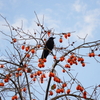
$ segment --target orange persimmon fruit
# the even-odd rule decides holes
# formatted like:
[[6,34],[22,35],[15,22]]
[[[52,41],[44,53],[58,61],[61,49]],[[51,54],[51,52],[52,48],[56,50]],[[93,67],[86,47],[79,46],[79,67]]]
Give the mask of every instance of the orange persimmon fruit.
[[22,44],[21,49],[24,50],[25,48],[24,44],[23,46]]
[[35,78],[34,76],[33,81],[36,81],[36,77]]
[[64,34],[64,36],[67,40],[68,37],[67,34]]
[[55,56],[54,54],[53,59],[56,59],[56,55]]
[[56,75],[52,72],[50,72],[49,75],[49,77],[54,77]]
[[33,49],[31,49],[31,53],[35,53],[35,50]]
[[60,37],[59,42],[62,43],[63,41],[62,37],[61,39]]
[[70,89],[67,89],[66,93],[69,94],[70,93]]
[[64,69],[62,69],[62,72],[65,73],[67,71]]
[[53,96],[51,95],[53,95],[53,92],[51,91],[49,91],[49,95]]
[[25,86],[22,90],[23,90],[25,93],[27,89],[26,88]]
[[17,71],[21,71],[23,69],[21,68],[17,68]]
[[1,63],[0,68],[4,68],[4,65],[2,64]]
[[85,64],[85,63],[83,62],[81,63],[84,68]]
[[65,68],[71,68],[69,64],[67,64],[66,63]]
[[70,31],[69,33],[68,31],[67,36],[70,37],[71,35]]
[[64,83],[62,84],[62,88],[66,87],[67,85],[68,84]]
[[28,54],[27,52],[26,57],[29,58],[30,56],[29,52]]
[[47,31],[48,36],[50,36],[51,32],[52,31]]
[[60,93],[60,89],[56,89],[56,93]]
[[60,61],[62,61],[66,59],[62,56],[61,58],[60,56]]
[[18,39],[14,38],[12,40],[14,43],[18,41],[16,40]]
[[29,51],[30,47],[28,45],[26,48],[25,46],[25,51]]
[[5,78],[4,80],[5,84],[7,82],[9,82],[9,78]]

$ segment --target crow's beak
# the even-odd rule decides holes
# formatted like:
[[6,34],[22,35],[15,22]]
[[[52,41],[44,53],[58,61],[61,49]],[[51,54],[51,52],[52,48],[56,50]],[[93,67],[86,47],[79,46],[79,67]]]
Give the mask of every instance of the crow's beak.
[[54,40],[56,37],[53,37]]

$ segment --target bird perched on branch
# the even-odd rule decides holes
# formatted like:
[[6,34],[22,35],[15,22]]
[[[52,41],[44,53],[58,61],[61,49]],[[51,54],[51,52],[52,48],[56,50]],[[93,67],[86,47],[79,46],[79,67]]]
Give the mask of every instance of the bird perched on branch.
[[42,54],[41,59],[46,58],[47,58],[47,57],[54,47],[54,41],[55,37],[50,37],[46,43],[43,50]]

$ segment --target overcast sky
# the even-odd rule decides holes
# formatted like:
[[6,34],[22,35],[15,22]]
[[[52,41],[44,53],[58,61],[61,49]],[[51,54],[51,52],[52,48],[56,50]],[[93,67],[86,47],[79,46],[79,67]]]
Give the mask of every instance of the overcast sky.
[[[0,0],[0,14],[2,14],[7,19],[10,24],[15,26],[20,26],[21,24],[22,19],[24,23],[24,28],[27,30],[34,31],[32,30],[36,28],[35,24],[36,18],[34,11],[36,12],[41,22],[44,14],[44,23],[49,29],[54,28],[55,30],[55,32],[62,32],[75,31],[75,33],[73,33],[74,36],[77,35],[81,37],[85,37],[87,33],[88,34],[87,41],[91,41],[100,39],[100,0]],[[78,69],[76,68],[75,70],[79,72],[79,78],[83,83],[85,86],[88,82],[89,85],[95,85],[98,83],[100,83],[100,77],[99,79],[100,71],[100,64],[99,64],[95,61],[90,59],[90,63],[92,63],[93,64],[88,64],[87,67]],[[4,20],[0,17],[0,30],[2,30],[6,31],[6,28],[3,28],[2,25],[4,24]],[[2,45],[2,36],[0,33],[0,45]]]

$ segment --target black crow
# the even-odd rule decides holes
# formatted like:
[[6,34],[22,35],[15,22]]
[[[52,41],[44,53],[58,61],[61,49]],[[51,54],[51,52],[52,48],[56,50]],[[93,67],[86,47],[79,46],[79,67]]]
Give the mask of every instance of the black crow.
[[54,47],[54,40],[55,38],[54,37],[50,37],[46,43],[43,50],[41,58],[42,59],[47,57]]

